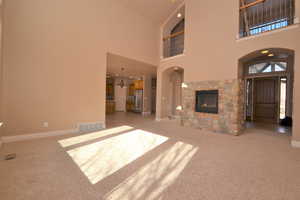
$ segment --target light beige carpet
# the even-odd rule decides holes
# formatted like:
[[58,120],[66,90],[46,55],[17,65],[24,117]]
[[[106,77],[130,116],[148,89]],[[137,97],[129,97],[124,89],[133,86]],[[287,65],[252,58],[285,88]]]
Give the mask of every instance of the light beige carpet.
[[144,118],[131,114],[119,114],[108,117],[109,127],[106,131],[80,135],[73,135],[5,144],[0,151],[1,156],[10,153],[17,153],[17,159],[8,161],[0,161],[0,199],[7,200],[14,199],[65,200],[154,200],[159,199],[172,200],[300,200],[300,150],[291,148],[289,142],[289,136],[273,133],[267,130],[249,129],[244,135],[237,137],[227,135],[211,133],[193,129],[181,127],[172,122],[154,122],[152,116]]

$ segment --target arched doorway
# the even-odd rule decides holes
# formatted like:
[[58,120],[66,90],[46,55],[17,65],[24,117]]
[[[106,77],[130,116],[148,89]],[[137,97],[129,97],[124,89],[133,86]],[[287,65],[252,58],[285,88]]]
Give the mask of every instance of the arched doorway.
[[280,48],[267,48],[269,49],[264,49],[253,52],[243,57],[239,61],[239,78],[243,80],[244,84],[242,88],[244,95],[240,98],[243,103],[244,117],[246,128],[264,128],[273,130],[278,132],[291,134],[292,119],[293,113],[294,64],[294,51]]
[[182,85],[184,77],[184,72],[183,68],[179,67],[173,67],[166,69],[162,74],[162,82],[161,113],[161,118],[165,118],[174,119],[179,118],[180,114],[180,112],[182,109]]

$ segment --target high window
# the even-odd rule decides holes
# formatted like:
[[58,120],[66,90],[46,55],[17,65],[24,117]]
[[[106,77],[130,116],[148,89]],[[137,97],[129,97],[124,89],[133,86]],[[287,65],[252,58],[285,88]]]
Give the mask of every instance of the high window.
[[295,0],[240,0],[240,37],[244,37],[254,35],[288,26],[294,23],[295,9]]
[[165,58],[174,56],[182,54],[184,50],[184,32],[185,22],[184,18],[178,22],[171,30],[170,35],[167,36],[163,38],[164,57]]
[[287,63],[285,62],[274,62],[264,63],[264,62],[262,63],[254,64],[249,66],[248,70],[248,74],[256,74],[265,73],[278,72],[282,72],[286,71],[287,67]]

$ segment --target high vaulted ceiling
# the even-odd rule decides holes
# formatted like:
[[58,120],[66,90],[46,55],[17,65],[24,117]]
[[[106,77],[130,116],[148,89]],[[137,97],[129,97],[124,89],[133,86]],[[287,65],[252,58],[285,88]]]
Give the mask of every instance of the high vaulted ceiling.
[[184,0],[118,0],[119,2],[132,9],[136,11],[155,22],[159,23],[163,23],[167,18],[170,14],[172,14]]

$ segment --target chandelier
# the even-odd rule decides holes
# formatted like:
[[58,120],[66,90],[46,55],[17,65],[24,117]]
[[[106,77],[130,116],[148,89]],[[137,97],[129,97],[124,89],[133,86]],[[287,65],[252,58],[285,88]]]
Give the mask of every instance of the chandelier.
[[123,68],[121,68],[121,77],[120,75],[121,79],[120,82],[116,85],[120,86],[122,89],[125,85],[125,81],[123,80],[124,76],[122,76],[122,72],[123,73],[125,69]]

